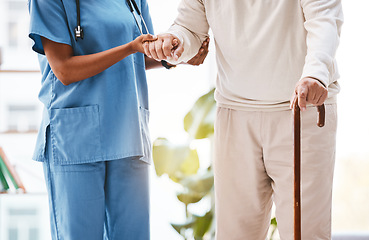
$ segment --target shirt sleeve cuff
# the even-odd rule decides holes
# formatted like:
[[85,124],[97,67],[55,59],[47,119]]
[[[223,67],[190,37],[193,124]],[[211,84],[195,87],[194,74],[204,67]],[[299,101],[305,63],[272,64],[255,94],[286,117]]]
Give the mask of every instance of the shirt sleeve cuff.
[[170,59],[166,60],[171,64],[175,64],[174,65],[178,64],[182,62],[186,62],[188,61],[196,55],[198,51],[201,46],[202,41],[188,30],[181,26],[177,25],[172,25],[168,31],[166,33],[172,34],[173,35],[177,37],[183,45],[184,51],[177,61],[172,60],[174,59]]
[[318,54],[318,56],[316,55],[312,56],[312,55],[306,57],[305,64],[300,80],[307,77],[311,77],[314,78],[318,80],[326,87],[328,87],[330,83],[330,69],[333,63],[331,58],[324,54]]

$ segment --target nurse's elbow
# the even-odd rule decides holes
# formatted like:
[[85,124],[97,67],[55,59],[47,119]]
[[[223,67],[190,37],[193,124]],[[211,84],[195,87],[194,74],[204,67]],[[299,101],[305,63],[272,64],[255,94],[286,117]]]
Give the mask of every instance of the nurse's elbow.
[[62,76],[58,76],[56,75],[57,79],[64,85],[67,86],[72,83],[71,82],[67,77]]
[[72,83],[65,80],[64,81],[62,80],[59,81],[65,86],[69,86],[68,85]]
[[69,73],[67,69],[65,69],[65,70],[61,68],[62,69],[56,69],[58,70],[54,71],[54,74],[56,77],[63,85],[67,86],[72,83],[71,82],[70,71]]

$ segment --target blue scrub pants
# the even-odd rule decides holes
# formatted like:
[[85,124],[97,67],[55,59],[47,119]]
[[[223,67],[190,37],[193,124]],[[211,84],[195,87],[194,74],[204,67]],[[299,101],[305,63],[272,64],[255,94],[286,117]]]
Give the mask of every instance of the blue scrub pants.
[[150,238],[149,227],[149,184],[148,177],[149,165],[135,158],[126,158],[124,159],[85,164],[65,165],[57,165],[50,163],[51,161],[44,162],[44,172],[48,190],[52,239],[55,240],[100,240],[104,239],[115,240],[147,240]]

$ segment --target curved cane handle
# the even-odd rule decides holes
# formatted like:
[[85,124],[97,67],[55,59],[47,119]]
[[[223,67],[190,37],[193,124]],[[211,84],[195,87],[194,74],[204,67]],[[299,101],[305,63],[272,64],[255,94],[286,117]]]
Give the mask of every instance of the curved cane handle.
[[322,105],[318,106],[317,107],[318,117],[317,124],[319,127],[323,127],[325,124],[325,107],[324,102]]
[[[317,115],[318,113],[317,120],[317,126],[322,127],[325,125],[325,107],[324,102],[322,105],[318,106],[317,107]],[[294,100],[294,102],[293,107],[294,111],[300,111],[300,109],[298,103],[298,99],[297,96]]]

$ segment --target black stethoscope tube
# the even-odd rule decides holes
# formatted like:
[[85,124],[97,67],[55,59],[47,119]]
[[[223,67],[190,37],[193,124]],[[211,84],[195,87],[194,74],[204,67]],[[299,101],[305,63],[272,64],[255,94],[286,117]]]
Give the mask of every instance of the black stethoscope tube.
[[[137,13],[140,17],[142,21],[142,22],[144,25],[146,32],[146,34],[149,34],[149,32],[146,24],[138,7],[135,1],[136,0],[127,0],[127,2],[130,7],[132,13],[134,16],[133,8],[132,10],[131,1]],[[136,22],[137,24],[140,29],[141,34],[143,34],[143,33],[135,16]]]
[[77,16],[77,27],[75,29],[75,38],[77,42],[78,38],[84,39],[83,38],[83,30],[80,23],[80,5],[79,0],[76,0]]
[[[144,26],[147,34],[149,34],[149,32],[146,23],[143,18],[141,13],[135,1],[136,0],[126,0],[127,3],[133,16],[134,16],[136,23],[142,36],[143,32],[138,20],[135,14],[134,15],[134,11],[135,9],[138,15],[139,15]],[[83,39],[83,30],[81,26],[80,13],[80,4],[79,0],[76,0],[77,16],[77,26],[75,29],[75,36],[76,42],[79,38]],[[133,3],[133,8],[132,6]]]

